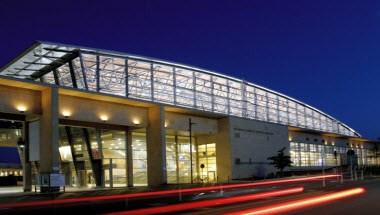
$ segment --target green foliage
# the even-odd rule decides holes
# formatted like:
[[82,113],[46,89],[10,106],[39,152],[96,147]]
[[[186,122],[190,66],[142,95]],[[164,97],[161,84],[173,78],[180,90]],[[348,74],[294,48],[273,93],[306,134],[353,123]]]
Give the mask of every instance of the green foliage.
[[266,159],[271,160],[271,162],[270,164],[275,166],[280,172],[281,176],[283,175],[283,171],[286,167],[290,167],[292,162],[290,156],[284,154],[284,150],[287,148],[285,147],[280,150],[279,150],[277,155],[268,158]]

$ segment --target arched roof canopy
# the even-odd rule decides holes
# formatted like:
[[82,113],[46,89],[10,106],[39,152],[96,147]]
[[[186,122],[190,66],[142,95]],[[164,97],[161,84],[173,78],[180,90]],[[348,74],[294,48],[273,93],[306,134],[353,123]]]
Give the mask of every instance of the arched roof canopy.
[[286,125],[354,137],[360,137],[360,134],[348,126],[329,115],[313,107],[295,99],[280,93],[258,85],[239,79],[196,67],[150,58],[110,51],[45,42],[37,42],[19,57],[0,70],[0,74],[20,78],[31,79],[57,85],[104,93],[142,100],[205,111]]

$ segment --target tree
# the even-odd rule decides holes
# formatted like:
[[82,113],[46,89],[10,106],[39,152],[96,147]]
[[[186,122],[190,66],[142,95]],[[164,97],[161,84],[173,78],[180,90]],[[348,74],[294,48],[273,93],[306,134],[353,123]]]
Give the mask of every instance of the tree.
[[280,176],[282,177],[283,175],[283,171],[286,167],[290,167],[292,162],[290,156],[284,154],[284,150],[287,148],[285,147],[280,150],[279,150],[277,155],[268,158],[266,159],[271,160],[271,162],[270,164],[275,166],[280,172]]

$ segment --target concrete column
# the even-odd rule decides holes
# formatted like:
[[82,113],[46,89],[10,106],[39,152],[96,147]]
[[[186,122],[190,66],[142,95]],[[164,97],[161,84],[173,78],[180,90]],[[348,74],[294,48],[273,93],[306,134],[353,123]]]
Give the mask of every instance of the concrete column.
[[30,147],[29,142],[29,133],[28,135],[29,130],[29,126],[27,122],[24,122],[23,125],[23,137],[25,144],[25,146],[22,154],[23,158],[23,188],[24,192],[28,192],[32,191],[32,167],[31,163],[29,159],[29,151]]
[[58,173],[60,169],[59,146],[59,121],[58,117],[59,111],[58,101],[59,97],[58,92],[58,87],[53,86],[41,92],[41,100],[42,114],[40,120],[40,168],[39,170],[40,174],[45,174]]
[[160,105],[161,106],[157,106],[149,108],[148,113],[147,141],[147,160],[148,182],[148,186],[158,186],[167,183],[166,170],[166,152],[165,129],[165,116],[164,107]]
[[133,161],[132,144],[132,133],[131,131],[127,131],[127,179],[128,187],[133,187]]
[[230,181],[232,177],[232,164],[234,161],[232,160],[232,156],[231,137],[232,131],[230,127],[230,121],[229,117],[227,117],[218,120],[218,130],[216,146],[216,154],[217,172],[217,176],[218,182],[222,182],[225,183]]

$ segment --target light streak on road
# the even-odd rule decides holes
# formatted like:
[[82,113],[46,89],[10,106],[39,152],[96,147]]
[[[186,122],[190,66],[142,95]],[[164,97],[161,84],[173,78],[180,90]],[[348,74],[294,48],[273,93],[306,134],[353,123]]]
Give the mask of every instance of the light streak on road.
[[109,215],[143,215],[165,213],[170,213],[206,207],[220,206],[230,204],[234,204],[249,201],[271,197],[288,195],[301,192],[305,189],[302,187],[297,187],[293,188],[271,191],[265,192],[246,195],[240,196],[229,197],[216,199],[191,202],[175,204],[163,206],[147,208],[141,209],[117,212],[113,213],[109,213]]
[[365,192],[365,189],[360,187],[361,188],[357,188],[340,191],[335,192],[314,197],[311,197],[298,200],[285,202],[277,204],[256,208],[225,214],[228,215],[250,215],[277,214],[281,214],[292,211],[300,209],[314,206],[326,203],[330,203],[341,199],[359,195]]
[[101,196],[80,197],[76,198],[59,199],[47,200],[31,201],[8,203],[0,204],[0,209],[5,208],[35,207],[44,206],[49,206],[61,204],[67,204],[84,203],[100,201],[115,200],[123,200],[141,198],[147,198],[161,196],[177,195],[181,195],[195,193],[206,192],[220,190],[235,189],[252,187],[263,186],[271,186],[276,185],[289,184],[301,182],[309,182],[317,180],[326,179],[334,179],[342,176],[335,174],[331,174],[329,175],[323,175],[285,179],[272,180],[247,183],[230,184],[214,186],[201,187],[180,189],[166,190],[146,192],[134,193],[120,194]]

